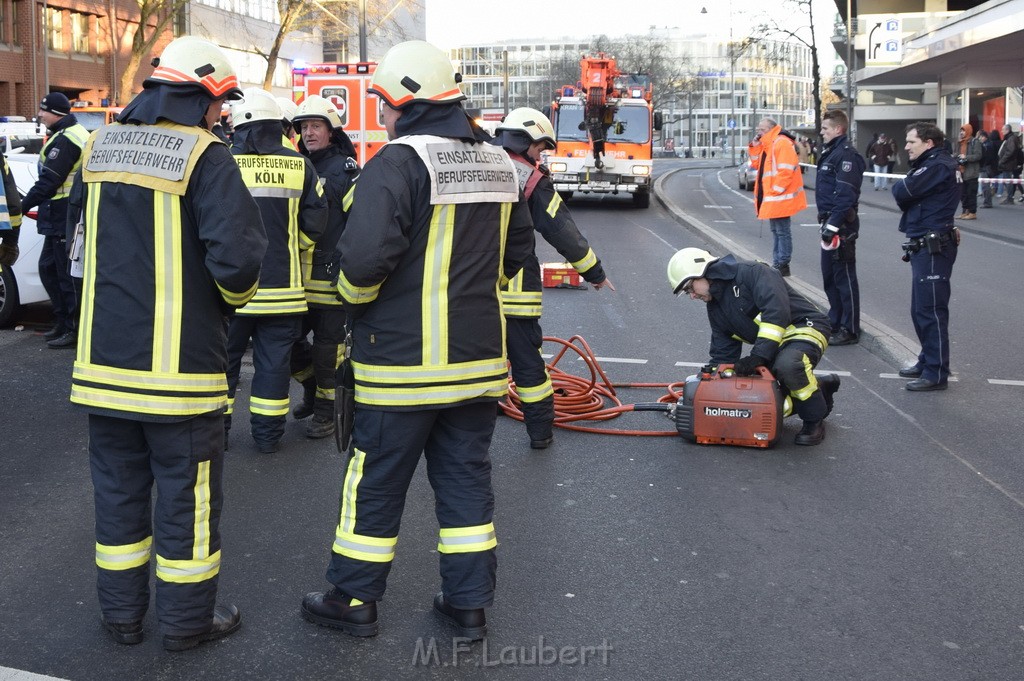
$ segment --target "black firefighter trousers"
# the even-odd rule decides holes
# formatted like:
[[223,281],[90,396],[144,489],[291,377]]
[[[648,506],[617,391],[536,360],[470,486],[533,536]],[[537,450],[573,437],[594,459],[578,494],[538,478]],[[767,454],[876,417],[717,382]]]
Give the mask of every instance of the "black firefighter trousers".
[[422,454],[426,459],[427,474],[435,496],[435,510],[440,529],[438,548],[443,592],[452,607],[469,609],[489,607],[493,601],[496,573],[496,541],[492,519],[494,507],[489,449],[496,418],[496,400],[488,400],[422,411],[386,412],[356,407],[352,441],[341,494],[339,518],[327,579],[347,595],[368,602],[382,599],[395,552],[407,490]]
[[[126,623],[142,620],[149,606],[150,553],[156,552],[156,609],[165,634],[180,636],[194,635],[208,629],[213,616],[220,564],[219,521],[222,507],[223,415],[217,413],[175,422],[146,422],[92,414],[89,418],[89,452],[94,491],[98,598],[101,611],[109,623]],[[154,482],[157,488],[157,498],[151,514],[151,498]]]

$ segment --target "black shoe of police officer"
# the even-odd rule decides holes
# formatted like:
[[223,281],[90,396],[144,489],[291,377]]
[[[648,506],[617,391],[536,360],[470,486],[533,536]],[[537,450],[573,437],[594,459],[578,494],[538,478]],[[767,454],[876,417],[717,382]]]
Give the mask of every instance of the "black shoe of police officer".
[[553,442],[553,435],[549,435],[549,436],[542,438],[535,439],[531,438],[530,443],[530,447],[533,449],[545,449],[549,447]]
[[919,364],[915,364],[899,369],[898,375],[902,378],[920,378],[923,373],[923,367]]
[[63,325],[57,324],[49,330],[42,334],[43,338],[47,341],[53,340],[65,334],[67,330]]
[[818,386],[821,391],[826,404],[825,418],[833,411],[834,403],[834,395],[839,389],[841,382],[839,376],[835,374],[830,374],[818,378]]
[[197,647],[202,643],[222,638],[231,635],[241,627],[241,617],[238,608],[233,605],[216,605],[209,629],[201,633],[185,636],[164,635],[163,644],[166,651],[177,652],[184,651]]
[[118,623],[108,622],[105,616],[101,615],[101,623],[115,642],[124,645],[134,645],[142,643],[144,638],[142,622],[138,621],[122,623]]
[[314,408],[316,388],[316,382],[315,378],[309,378],[302,382],[303,390],[303,401],[293,409],[292,414],[296,420],[302,420],[314,414]]
[[796,445],[809,446],[819,445],[823,440],[825,433],[825,429],[823,421],[804,421],[803,426],[796,436],[794,441]]
[[857,335],[854,334],[844,327],[840,327],[840,329],[830,336],[828,342],[829,346],[839,346],[855,344],[859,343],[859,339]]
[[364,602],[347,595],[335,588],[327,592],[310,592],[304,598],[301,605],[301,613],[304,619],[317,625],[340,629],[351,636],[362,637],[370,637],[378,634],[378,619],[376,602]]
[[460,637],[475,641],[484,639],[487,633],[485,613],[484,608],[468,609],[453,608],[445,599],[443,591],[434,596],[433,605],[434,612],[450,624],[454,625]]
[[71,330],[52,340],[47,341],[47,346],[52,349],[60,349],[75,348],[77,344],[77,331]]
[[945,381],[933,381],[923,378],[919,378],[908,382],[905,386],[905,389],[909,391],[933,391],[946,390],[949,384]]
[[312,421],[307,425],[306,432],[306,437],[313,439],[319,439],[327,437],[334,434],[335,430],[335,423],[333,419],[328,418],[318,415],[314,415]]
[[791,276],[790,267],[789,263],[784,263],[777,265],[773,266],[783,277],[787,277]]

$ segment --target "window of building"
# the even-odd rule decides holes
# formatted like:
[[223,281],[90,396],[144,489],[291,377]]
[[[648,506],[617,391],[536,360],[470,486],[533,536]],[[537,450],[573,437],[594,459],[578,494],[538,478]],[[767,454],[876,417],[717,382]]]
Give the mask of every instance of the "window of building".
[[11,24],[10,43],[16,45],[20,43],[18,24],[19,26],[19,14],[18,9],[20,5],[20,1],[16,0],[10,4],[11,12]]
[[43,29],[43,37],[48,49],[55,51],[63,51],[63,15],[62,10],[47,7],[43,15],[42,27]]
[[0,0],[0,43],[8,43],[8,33],[6,25],[7,15],[7,4],[5,0]]
[[72,50],[77,53],[82,54],[89,54],[89,15],[73,12],[70,13],[71,25]]

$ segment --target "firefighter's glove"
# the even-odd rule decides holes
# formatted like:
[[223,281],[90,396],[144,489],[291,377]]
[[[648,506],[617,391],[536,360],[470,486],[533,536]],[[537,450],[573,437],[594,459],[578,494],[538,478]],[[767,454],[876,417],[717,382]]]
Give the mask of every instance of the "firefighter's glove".
[[20,251],[17,244],[18,242],[19,230],[4,230],[0,235],[0,265],[8,267],[13,266],[19,257]]
[[752,354],[738,360],[734,365],[734,370],[737,375],[742,376],[747,376],[756,375],[758,366],[765,366],[767,363],[765,359],[757,355]]

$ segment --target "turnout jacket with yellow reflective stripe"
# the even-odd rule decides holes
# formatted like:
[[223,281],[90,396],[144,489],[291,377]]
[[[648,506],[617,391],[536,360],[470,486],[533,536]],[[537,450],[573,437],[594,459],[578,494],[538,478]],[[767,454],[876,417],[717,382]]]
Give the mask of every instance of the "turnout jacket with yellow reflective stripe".
[[85,242],[81,318],[70,400],[91,412],[138,420],[175,421],[223,409],[227,405],[226,312],[245,304],[255,293],[267,241],[259,212],[226,145],[206,130],[161,121],[155,125],[113,124],[99,129],[91,136],[83,154]]
[[[568,210],[547,174],[528,159],[509,150],[510,156],[517,171],[520,187],[527,199],[535,229],[550,244],[590,283],[599,283],[606,278],[600,261],[594,253],[585,237],[581,234]],[[523,267],[502,290],[505,316],[540,318],[542,311],[542,279],[539,261],[536,254],[532,252]]]
[[831,330],[827,316],[821,312],[808,300],[790,288],[781,275],[765,263],[739,260],[732,255],[727,255],[709,266],[705,276],[709,281],[712,300],[706,305],[712,333],[710,348],[711,362],[734,362],[741,357],[743,342],[753,345],[751,353],[771,362],[783,343],[798,340],[814,343],[824,350]]
[[363,407],[387,410],[425,409],[503,396],[508,388],[504,321],[499,296],[499,285],[516,273],[533,250],[533,226],[507,154],[499,147],[430,136],[401,137],[384,146],[363,168],[341,244],[341,270],[338,287],[350,317],[356,402]]
[[263,260],[258,289],[252,299],[235,313],[242,316],[304,314],[307,310],[299,252],[309,250],[323,234],[328,216],[327,200],[312,163],[293,149],[284,146],[279,121],[247,123],[236,131],[231,150],[240,169],[245,183],[260,209],[268,241],[267,251]]
[[302,253],[303,272],[308,306],[316,308],[339,308],[341,304],[337,297],[336,282],[340,258],[339,241],[346,225],[347,213],[352,201],[352,191],[359,174],[359,167],[355,159],[346,155],[340,146],[335,143],[326,148],[307,153],[321,180],[328,203],[329,211],[324,233],[314,248]]

